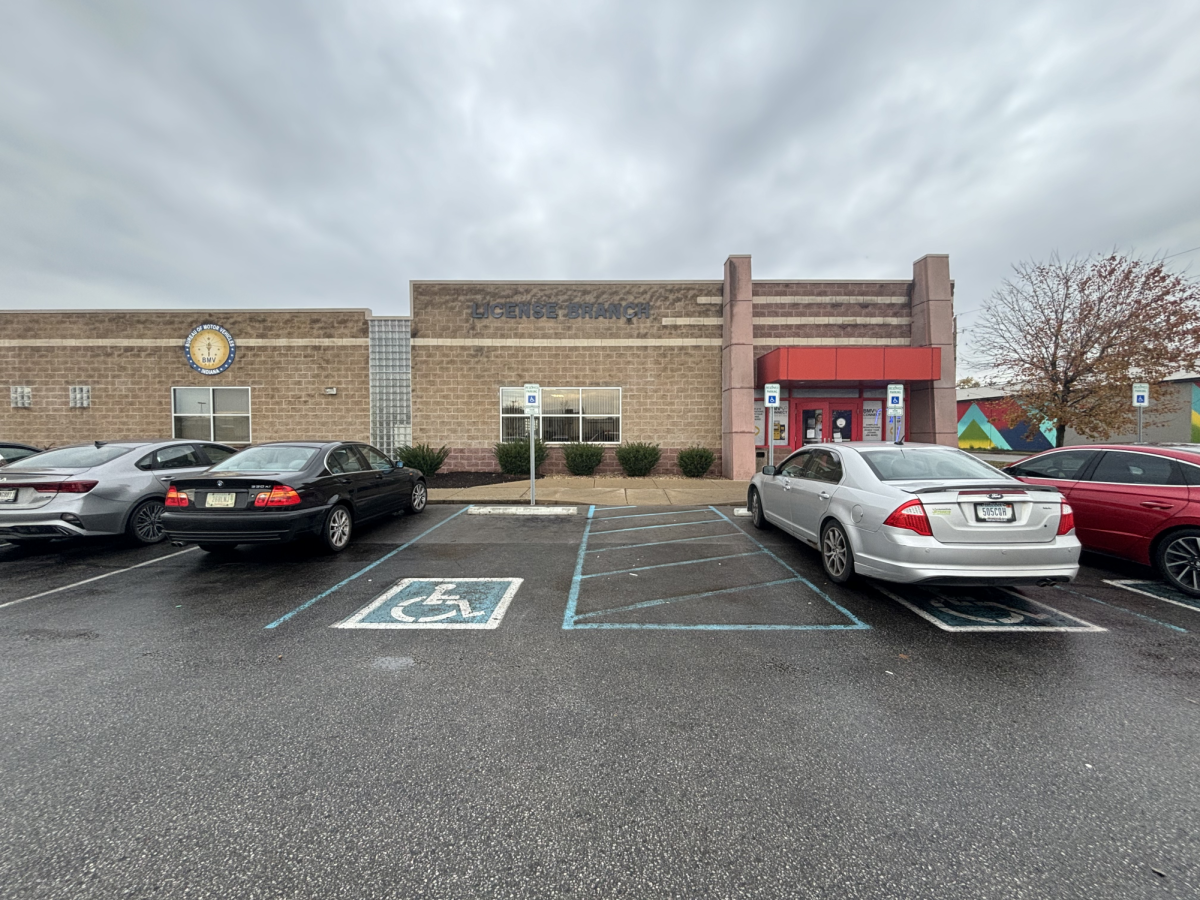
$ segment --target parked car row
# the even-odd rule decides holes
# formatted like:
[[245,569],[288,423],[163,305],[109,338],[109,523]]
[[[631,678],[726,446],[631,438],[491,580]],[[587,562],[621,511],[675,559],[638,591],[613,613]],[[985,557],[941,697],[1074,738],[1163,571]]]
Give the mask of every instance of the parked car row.
[[209,441],[98,441],[28,455],[0,467],[0,538],[16,544],[67,537],[126,535],[137,543],[152,544],[166,539],[198,542],[203,550],[220,552],[242,543],[280,542],[311,534],[333,552],[346,548],[356,524],[400,511],[422,512],[428,502],[424,475],[362,442],[289,442],[261,445],[241,450]]

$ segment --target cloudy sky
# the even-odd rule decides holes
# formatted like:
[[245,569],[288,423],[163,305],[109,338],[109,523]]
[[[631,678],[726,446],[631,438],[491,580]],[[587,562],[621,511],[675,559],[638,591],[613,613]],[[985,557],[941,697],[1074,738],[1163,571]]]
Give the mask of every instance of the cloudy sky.
[[751,253],[757,278],[908,278],[913,260],[929,252],[949,252],[963,328],[1015,260],[1110,250],[1173,255],[1172,265],[1199,268],[1200,216],[1200,5],[1191,0],[1028,2],[751,2],[356,0],[198,2],[11,0],[0,5],[0,306],[9,308],[362,306],[381,314],[405,314],[409,279],[717,279],[729,253]]

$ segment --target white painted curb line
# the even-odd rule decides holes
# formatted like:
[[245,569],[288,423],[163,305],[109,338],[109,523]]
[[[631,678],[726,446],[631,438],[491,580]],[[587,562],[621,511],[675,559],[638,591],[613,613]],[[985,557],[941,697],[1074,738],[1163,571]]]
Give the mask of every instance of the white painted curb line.
[[526,516],[560,516],[577,514],[577,507],[557,506],[517,506],[473,506],[467,511],[468,515],[503,515]]

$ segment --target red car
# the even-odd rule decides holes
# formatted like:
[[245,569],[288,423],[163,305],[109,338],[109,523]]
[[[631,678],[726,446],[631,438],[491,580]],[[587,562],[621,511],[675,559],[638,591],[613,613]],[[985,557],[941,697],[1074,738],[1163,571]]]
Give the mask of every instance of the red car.
[[1074,511],[1077,537],[1086,549],[1153,566],[1168,584],[1192,596],[1200,596],[1200,450],[1177,446],[1117,445],[1092,445],[1049,450],[1006,467],[1005,471],[1027,483],[1053,485],[1065,496]]

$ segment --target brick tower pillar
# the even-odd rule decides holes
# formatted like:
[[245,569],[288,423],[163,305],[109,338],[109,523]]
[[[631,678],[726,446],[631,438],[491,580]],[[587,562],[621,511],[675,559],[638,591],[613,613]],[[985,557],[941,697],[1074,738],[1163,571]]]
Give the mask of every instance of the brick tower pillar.
[[941,351],[941,376],[937,381],[913,384],[910,388],[911,421],[910,434],[913,441],[957,446],[956,368],[953,317],[953,295],[947,255],[925,255],[914,263],[912,307],[911,345],[915,347],[939,347]]
[[731,255],[725,263],[722,307],[723,317],[722,378],[722,455],[723,473],[726,478],[748,481],[755,472],[754,408],[755,362],[753,344],[753,315],[751,259],[750,255]]

